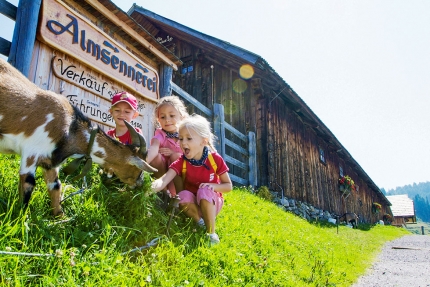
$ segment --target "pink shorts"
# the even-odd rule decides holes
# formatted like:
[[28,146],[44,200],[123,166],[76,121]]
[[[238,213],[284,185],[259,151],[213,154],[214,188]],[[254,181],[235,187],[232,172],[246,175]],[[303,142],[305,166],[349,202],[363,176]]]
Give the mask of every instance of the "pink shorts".
[[215,205],[216,211],[216,215],[218,215],[222,207],[224,202],[223,198],[219,196],[219,194],[206,187],[204,188],[199,188],[197,192],[197,196],[191,192],[187,190],[180,191],[178,195],[181,199],[179,204],[186,203],[193,203],[199,206],[199,214],[201,215],[200,205],[200,201],[203,199],[208,200],[206,201],[211,202]]

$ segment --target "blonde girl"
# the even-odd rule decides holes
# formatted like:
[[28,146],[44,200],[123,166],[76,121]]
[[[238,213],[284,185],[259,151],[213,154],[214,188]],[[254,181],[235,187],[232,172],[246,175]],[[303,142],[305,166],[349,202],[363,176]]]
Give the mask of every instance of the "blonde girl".
[[[154,120],[156,128],[153,138],[151,140],[146,161],[152,166],[159,171],[153,175],[158,178],[165,174],[169,165],[181,156],[182,152],[179,144],[177,123],[188,116],[184,103],[177,96],[167,96],[160,99],[155,107],[154,116]],[[183,186],[181,177],[176,177],[167,186],[170,196],[175,196],[177,192],[181,191]]]
[[181,176],[184,180],[184,190],[179,193],[180,200],[179,207],[187,216],[191,218],[199,225],[205,227],[210,241],[213,244],[219,243],[219,238],[215,231],[216,229],[215,220],[224,203],[223,194],[232,191],[232,183],[228,173],[229,169],[223,159],[215,150],[213,146],[214,136],[211,131],[210,124],[204,117],[197,115],[193,115],[180,122],[179,127],[179,140],[183,155],[169,166],[167,173],[159,179],[152,183],[152,188],[156,191],[161,191],[175,176]]

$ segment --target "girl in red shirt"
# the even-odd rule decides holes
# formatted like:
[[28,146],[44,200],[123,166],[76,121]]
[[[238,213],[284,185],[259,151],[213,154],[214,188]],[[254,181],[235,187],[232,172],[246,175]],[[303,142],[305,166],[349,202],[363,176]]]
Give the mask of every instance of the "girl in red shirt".
[[228,174],[229,169],[222,157],[218,154],[214,148],[213,142],[214,136],[211,131],[210,123],[203,117],[198,115],[192,115],[179,123],[179,140],[183,155],[170,165],[167,173],[152,183],[152,188],[156,191],[160,191],[176,176],[180,176],[183,178],[184,190],[178,193],[180,200],[179,207],[186,215],[194,220],[198,224],[206,227],[207,234],[212,244],[219,243],[219,238],[215,231],[215,220],[223,205],[224,201],[222,194],[232,191],[232,183]]
[[[124,144],[131,144],[132,142],[130,133],[127,127],[124,122],[124,120],[130,123],[139,115],[139,112],[137,111],[138,105],[137,99],[131,94],[126,92],[121,92],[114,95],[112,99],[111,106],[109,111],[112,116],[116,126],[114,129],[111,129],[106,132],[109,136],[116,139]],[[137,132],[142,134],[142,131],[138,128],[134,128]]]

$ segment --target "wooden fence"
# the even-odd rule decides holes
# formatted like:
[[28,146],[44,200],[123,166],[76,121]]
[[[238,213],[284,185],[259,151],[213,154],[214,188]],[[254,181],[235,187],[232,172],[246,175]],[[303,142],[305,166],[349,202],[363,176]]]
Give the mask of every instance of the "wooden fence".
[[[174,83],[170,83],[173,91],[197,108],[209,118],[213,118],[213,127],[214,133],[217,138],[216,145],[216,149],[226,162],[239,168],[245,171],[247,178],[245,178],[231,172],[229,174],[231,179],[239,185],[257,187],[256,154],[256,138],[254,132],[250,132],[246,135],[242,133],[226,122],[224,120],[224,107],[220,104],[214,104],[214,109],[213,111],[202,104]],[[249,147],[246,149],[227,138],[225,134],[226,129],[229,131],[242,141],[242,145]],[[226,154],[226,146],[230,147],[234,151],[236,151],[243,156],[240,157],[246,160],[240,160],[230,155]]]

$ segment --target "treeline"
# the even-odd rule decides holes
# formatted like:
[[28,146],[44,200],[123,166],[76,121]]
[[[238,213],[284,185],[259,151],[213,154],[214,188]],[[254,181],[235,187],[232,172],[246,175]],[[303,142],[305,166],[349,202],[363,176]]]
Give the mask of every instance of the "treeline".
[[424,198],[417,194],[413,199],[416,212],[416,216],[420,218],[421,220],[426,222],[430,222],[430,206],[428,198],[424,199]]
[[430,205],[429,201],[430,197],[430,182],[425,182],[423,183],[417,183],[419,184],[413,183],[412,185],[408,185],[401,187],[397,187],[394,189],[390,189],[386,192],[382,187],[381,191],[386,195],[397,195],[406,194],[414,201],[414,205],[417,217],[426,222],[430,222]]

